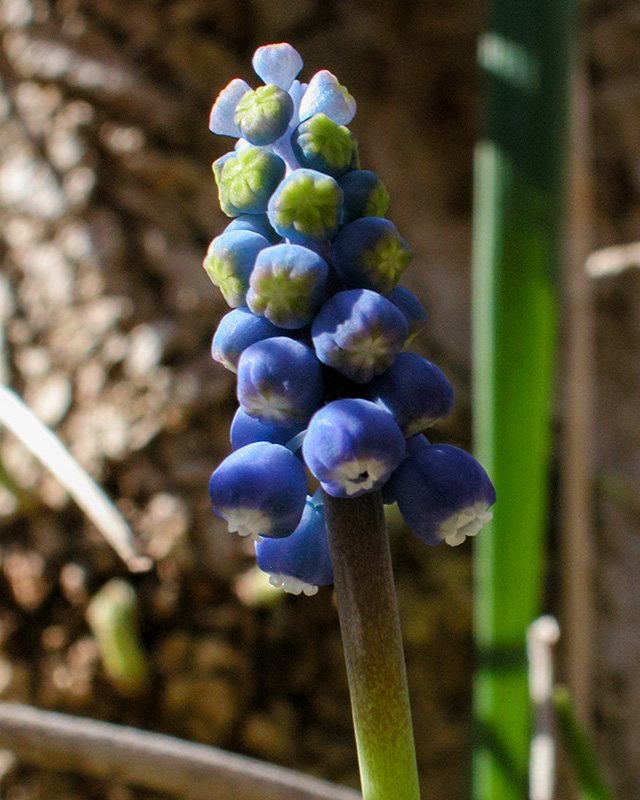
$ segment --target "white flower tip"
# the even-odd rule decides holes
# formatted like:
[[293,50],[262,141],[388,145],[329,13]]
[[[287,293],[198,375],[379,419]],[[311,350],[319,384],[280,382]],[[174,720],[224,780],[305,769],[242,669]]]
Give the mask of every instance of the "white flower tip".
[[314,596],[318,591],[319,586],[306,583],[300,579],[287,575],[276,573],[272,573],[269,578],[269,583],[276,588],[282,588],[286,593],[290,593],[297,596],[303,594],[306,596]]

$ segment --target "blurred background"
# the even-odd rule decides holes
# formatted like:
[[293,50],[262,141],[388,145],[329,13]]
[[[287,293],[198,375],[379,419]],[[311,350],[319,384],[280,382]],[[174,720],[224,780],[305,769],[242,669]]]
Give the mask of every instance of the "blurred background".
[[[249,64],[254,49],[265,42],[291,41],[305,59],[304,80],[323,67],[331,70],[358,100],[358,112],[351,127],[359,141],[363,167],[378,172],[391,194],[390,216],[416,255],[402,282],[422,299],[431,319],[416,348],[445,371],[457,392],[455,411],[433,438],[471,449],[470,280],[472,154],[479,127],[480,84],[475,51],[485,12],[481,0],[372,2],[353,0],[2,0],[0,10],[0,381],[14,388],[111,495],[156,564],[147,574],[128,575],[127,569],[61,488],[12,435],[0,430],[0,611],[0,698],[158,731],[244,753],[357,787],[358,773],[336,609],[329,588],[310,599],[262,593],[252,578],[253,553],[212,515],[206,487],[210,472],[229,451],[228,428],[235,409],[234,376],[210,359],[210,340],[226,305],[200,266],[209,242],[225,226],[209,164],[232,145],[207,131],[209,109],[219,90],[237,75],[257,86]],[[640,277],[637,260],[592,280],[595,337],[587,368],[595,386],[592,475],[589,507],[594,523],[590,714],[599,750],[621,798],[640,798],[640,359]],[[408,531],[392,525],[391,535],[423,792],[446,800],[462,796],[469,780],[471,679],[473,666],[470,547],[427,549]],[[585,205],[589,210],[590,250],[640,240],[640,7],[632,0],[592,0],[581,4],[579,36],[588,107]],[[90,598],[114,576],[126,577],[135,590],[150,681],[132,697],[107,681],[85,613]],[[1,775],[6,800],[124,800],[157,796],[113,784],[20,766]],[[560,613],[562,579],[558,492],[552,492],[545,610]],[[558,393],[554,419],[558,443],[571,410]],[[558,485],[562,453],[557,445],[551,482]],[[561,350],[558,368],[560,388],[567,363]]]

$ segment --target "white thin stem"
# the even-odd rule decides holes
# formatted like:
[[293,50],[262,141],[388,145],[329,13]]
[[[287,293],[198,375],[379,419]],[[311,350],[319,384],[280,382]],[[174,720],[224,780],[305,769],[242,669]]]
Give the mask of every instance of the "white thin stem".
[[54,433],[46,427],[16,393],[0,383],[0,420],[49,471],[56,477],[127,565],[131,571],[137,572],[149,570],[152,564],[150,559],[141,555],[136,551],[133,534],[126,521],[103,491],[77,462]]

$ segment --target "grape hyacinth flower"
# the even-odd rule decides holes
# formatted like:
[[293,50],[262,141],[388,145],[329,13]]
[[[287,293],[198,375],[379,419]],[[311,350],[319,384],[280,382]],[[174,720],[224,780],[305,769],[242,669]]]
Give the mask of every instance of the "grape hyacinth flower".
[[402,350],[408,335],[408,325],[405,317],[395,305],[378,293],[365,289],[344,291],[336,294],[325,303],[313,321],[312,330],[313,344],[319,360],[357,383],[367,384],[374,376],[383,372],[392,364],[396,354]]
[[412,260],[412,250],[406,241],[400,237],[394,224],[387,219],[376,217],[363,217],[352,222],[344,227],[333,242],[332,251],[333,264],[340,278],[351,288],[368,288],[387,296],[396,286],[402,273]]
[[424,543],[433,546],[445,542],[453,547],[462,544],[466,538],[475,536],[493,516],[489,509],[496,501],[495,490],[485,471],[473,457],[459,448],[446,444],[430,445],[424,436],[417,436],[407,442],[408,454],[394,474],[389,484],[389,491],[396,501],[405,521]]
[[329,269],[327,264],[321,256],[306,248],[292,244],[279,244],[262,251],[256,261],[250,280],[250,288],[247,295],[247,303],[252,312],[257,315],[264,315],[270,322],[282,328],[293,329],[300,328],[310,323],[322,303]]
[[209,492],[214,512],[227,521],[230,532],[236,532],[241,536],[250,536],[255,539],[262,536],[273,537],[286,537],[293,533],[301,519],[307,497],[307,482],[303,464],[284,446],[267,442],[256,442],[236,450],[227,457],[212,474],[209,484]]
[[226,314],[221,320],[212,339],[211,354],[213,359],[220,363],[233,373],[237,372],[238,360],[246,348],[259,341],[273,337],[286,335],[287,331],[274,325],[264,317],[255,316],[246,306],[241,306]]
[[453,389],[443,372],[432,363],[414,353],[405,352],[398,354],[390,368],[367,384],[366,389],[367,398],[391,413],[406,437],[417,435],[449,415],[453,407],[454,395]]
[[[209,489],[214,512],[228,521],[229,529],[254,538],[258,566],[270,576],[270,583],[291,593],[313,595],[321,585],[335,584],[348,670],[364,800],[397,797],[420,800],[401,639],[382,502],[397,502],[405,521],[425,543],[458,545],[490,519],[495,490],[483,469],[468,453],[448,445],[430,445],[420,433],[452,412],[453,388],[438,367],[405,348],[428,321],[424,306],[398,282],[413,258],[411,248],[388,218],[389,193],[376,173],[360,168],[357,141],[348,127],[356,111],[355,100],[330,71],[321,69],[305,83],[298,79],[303,59],[289,43],[259,46],[252,59],[255,72],[265,84],[254,89],[241,79],[232,80],[218,95],[209,117],[212,132],[236,138],[235,147],[212,164],[222,211],[233,220],[211,244],[203,265],[233,310],[222,318],[212,341],[212,357],[237,374],[238,408],[231,427],[231,452],[212,473]],[[313,499],[307,496],[306,468],[321,486]]]
[[406,447],[403,435],[392,416],[367,400],[349,398],[330,402],[311,418],[303,444],[303,457],[312,474],[319,480],[324,491],[334,497],[357,497],[366,492],[374,491],[383,485],[398,466],[405,455]]
[[249,285],[249,277],[253,269],[257,255],[263,249],[269,246],[269,241],[259,234],[244,230],[226,232],[214,239],[209,246],[203,265],[212,282],[220,289],[227,303],[233,308],[246,305],[246,296]]
[[286,337],[265,339],[248,347],[241,355],[238,364],[237,397],[244,412],[258,418],[262,422],[274,422],[291,425],[309,420],[322,401],[323,384],[320,363],[311,349],[302,343]]
[[285,592],[297,595],[303,593],[308,596],[316,594],[319,586],[333,584],[333,575],[322,503],[315,503],[314,498],[308,497],[300,523],[292,534],[284,539],[263,539],[255,544],[258,565],[262,570],[270,575],[269,582],[276,587],[282,587]]

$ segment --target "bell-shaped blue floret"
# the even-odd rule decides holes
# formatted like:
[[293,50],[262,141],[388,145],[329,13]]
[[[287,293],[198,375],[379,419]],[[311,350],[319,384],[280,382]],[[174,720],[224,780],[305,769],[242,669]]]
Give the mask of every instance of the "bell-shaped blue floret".
[[355,169],[339,178],[338,183],[344,193],[343,224],[347,224],[362,217],[384,217],[388,209],[390,199],[387,189],[374,171]]
[[329,176],[314,170],[298,169],[288,175],[280,184],[268,203],[268,215],[272,226],[281,235],[296,243],[322,242],[332,238],[337,231],[341,220],[343,199],[342,192],[335,180]]
[[237,372],[237,366],[240,356],[245,349],[256,342],[276,336],[287,335],[286,331],[275,326],[265,318],[254,315],[246,306],[241,306],[226,314],[221,320],[213,337],[211,349],[212,358],[220,363],[232,372]]
[[311,250],[301,246],[292,244],[279,244],[262,251],[261,257],[257,258],[250,280],[250,286],[247,296],[247,304],[255,314],[263,315],[275,325],[289,329],[297,329],[309,324],[323,301],[329,268],[323,258]]
[[252,65],[255,72],[266,84],[273,84],[285,91],[289,90],[294,80],[303,67],[303,60],[293,46],[288,43],[275,43],[258,47],[253,56]]
[[269,246],[269,242],[262,236],[254,232],[241,230],[221,234],[210,243],[203,265],[212,282],[220,289],[228,305],[233,308],[246,305],[246,295],[249,285],[249,277],[258,254],[262,249]]
[[339,125],[349,125],[356,112],[356,101],[349,93],[345,87],[340,84],[335,76],[327,70],[321,70],[313,76],[301,102],[299,115],[301,122],[317,113],[323,113]]
[[246,214],[236,217],[224,229],[224,233],[239,230],[248,230],[259,234],[265,237],[271,244],[275,244],[281,241],[281,237],[273,230],[266,214]]
[[269,84],[245,93],[237,105],[234,116],[234,120],[243,138],[255,145],[262,146],[271,144],[280,138],[287,130],[294,111],[293,101],[288,93],[275,85]]
[[238,533],[242,536],[286,537],[293,533],[300,521],[305,505],[307,493],[307,481],[303,465],[289,450],[281,445],[264,442],[257,442],[246,446],[230,454],[212,474],[209,484],[209,490],[214,512],[228,521],[229,531]]
[[454,393],[450,383],[439,368],[417,354],[405,352],[397,355],[393,363],[387,371],[373,379],[366,387],[367,397],[392,415],[406,437],[414,436],[449,415],[453,407]]
[[293,151],[298,161],[302,167],[312,169],[338,178],[350,169],[357,149],[357,143],[355,137],[347,127],[339,125],[324,114],[318,113],[300,123],[293,134],[291,141]]
[[428,320],[428,316],[424,307],[411,291],[402,286],[397,286],[387,297],[404,315],[407,321],[409,333],[406,344],[409,344],[426,324]]
[[284,591],[298,595],[302,593],[308,596],[315,595],[320,585],[331,585],[334,580],[324,516],[324,506],[315,504],[312,498],[308,497],[300,523],[292,535],[284,539],[265,539],[255,544],[258,566],[262,570],[270,575],[270,582],[273,586],[282,587]]
[[209,123],[209,127],[212,132],[216,134],[237,137],[241,135],[237,125],[234,121],[234,116],[236,108],[241,99],[246,92],[251,91],[251,88],[243,79],[235,78],[220,92],[211,110]]
[[307,422],[321,403],[323,386],[320,363],[312,350],[301,342],[285,337],[278,337],[265,340],[252,345],[243,352],[238,363],[237,397],[244,412],[265,422],[271,421],[287,425]]
[[392,303],[378,293],[365,289],[356,289],[337,293],[323,305],[312,324],[312,335],[314,347],[319,360],[357,383],[366,383],[390,367],[397,353],[402,350],[408,335],[407,321],[401,311]]
[[265,149],[248,145],[226,154],[214,162],[212,166],[218,188],[219,200],[222,211],[228,216],[233,217],[245,214],[261,214],[266,212],[269,199],[285,174],[286,166],[281,158]]
[[[305,428],[305,424],[284,425],[272,422],[263,423],[258,419],[248,415],[239,407],[233,418],[230,430],[230,438],[232,449],[236,450],[248,444],[263,441],[289,446]],[[294,452],[294,448],[288,447]]]
[[330,402],[314,414],[310,422],[303,444],[303,456],[306,464],[328,494],[337,497],[354,497],[377,490],[385,483],[405,455],[406,447],[404,438],[392,416],[367,400],[349,398]]
[[445,541],[450,545],[455,546],[462,543],[467,536],[475,536],[493,516],[489,509],[496,500],[495,490],[484,469],[471,455],[456,447],[444,444],[429,445],[423,437],[414,437],[408,441],[408,454],[394,473],[387,485],[394,497],[405,521],[424,543],[433,546]]
[[332,246],[333,263],[337,273],[349,288],[369,288],[386,296],[396,287],[402,273],[412,260],[412,250],[406,241],[400,237],[394,224],[387,219],[376,217],[367,217],[353,221],[344,227],[335,239]]

